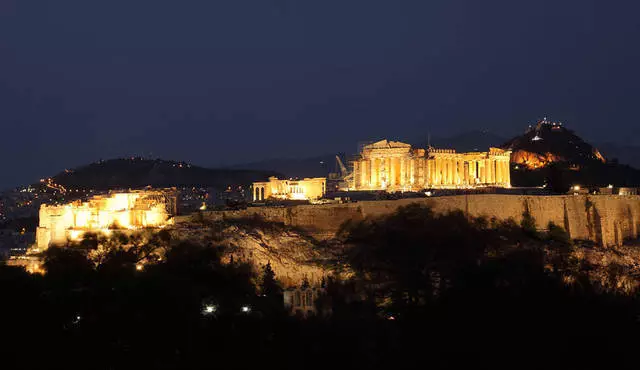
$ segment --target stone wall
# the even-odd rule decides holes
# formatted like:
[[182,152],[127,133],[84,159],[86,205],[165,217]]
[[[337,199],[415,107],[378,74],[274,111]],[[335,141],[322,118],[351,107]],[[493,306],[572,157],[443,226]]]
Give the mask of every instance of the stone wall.
[[[248,217],[257,214],[267,220],[301,228],[318,238],[324,239],[332,237],[345,221],[361,219],[368,216],[376,216],[391,213],[400,206],[418,202],[430,205],[437,213],[459,209],[473,216],[483,216],[504,219],[513,218],[516,222],[520,222],[526,209],[535,218],[539,229],[544,230],[550,221],[566,229],[572,238],[590,240],[604,246],[621,245],[624,240],[638,238],[638,231],[640,224],[640,196],[595,195],[545,196],[527,196],[486,194],[475,194],[418,199],[406,199],[391,201],[366,201],[354,203],[319,205],[305,205],[279,208],[273,207],[251,207],[245,210],[204,213],[204,217],[211,220]],[[195,216],[185,216],[177,218],[176,222],[189,219]]]

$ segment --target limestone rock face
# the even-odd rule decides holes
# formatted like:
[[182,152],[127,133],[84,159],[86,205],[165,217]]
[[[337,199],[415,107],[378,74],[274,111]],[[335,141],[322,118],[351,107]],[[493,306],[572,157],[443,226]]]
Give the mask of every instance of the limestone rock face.
[[573,257],[589,267],[583,271],[587,276],[592,284],[599,290],[622,294],[633,294],[637,293],[640,286],[640,251],[637,244],[629,244],[613,248],[603,248],[599,247],[589,248],[577,248],[572,254]]
[[296,231],[279,226],[253,227],[248,225],[228,223],[217,223],[204,226],[191,227],[186,223],[173,230],[173,234],[176,239],[207,245],[225,247],[223,261],[229,263],[233,258],[233,262],[249,262],[254,266],[259,275],[263,267],[269,262],[278,279],[285,287],[298,285],[305,279],[314,284],[320,283],[321,279],[333,273],[329,269],[333,254],[330,250],[336,252],[336,248],[325,248],[312,238]]

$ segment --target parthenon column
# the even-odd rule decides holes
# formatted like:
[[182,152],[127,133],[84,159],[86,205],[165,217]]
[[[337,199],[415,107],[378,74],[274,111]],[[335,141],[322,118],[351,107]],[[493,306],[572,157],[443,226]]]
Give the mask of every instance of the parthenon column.
[[386,173],[387,175],[387,185],[391,186],[393,185],[397,185],[396,180],[396,170],[397,172],[396,163],[396,158],[387,158],[387,164],[388,164]]
[[485,158],[484,163],[485,176],[485,180],[484,182],[488,184],[489,183],[491,182],[491,173],[490,160]]
[[445,185],[447,185],[451,184],[452,180],[452,162],[451,158],[446,158],[446,178]]
[[463,177],[462,181],[464,185],[469,185],[469,179],[470,171],[469,166],[470,168],[470,163],[465,161],[464,163],[463,161],[463,167],[462,172],[463,170]]
[[370,182],[370,180],[369,173],[370,173],[369,169],[370,163],[366,160],[362,160],[361,163],[361,168],[360,172],[361,176],[361,186],[364,187],[368,187]]
[[379,170],[378,166],[379,166],[378,162],[379,162],[377,158],[372,158],[370,161],[370,175],[371,181],[370,181],[372,189],[373,188],[377,188],[379,184],[378,179],[379,181]]
[[451,184],[453,185],[457,185],[458,181],[458,159],[454,157],[453,159],[452,157],[452,179]]
[[385,167],[385,162],[384,158],[380,158],[376,161],[378,162],[378,166],[377,175],[378,175],[377,182],[379,188],[382,188],[384,175]]
[[495,184],[496,183],[498,182],[497,175],[496,171],[497,173],[496,159],[494,158],[489,160],[491,164],[491,183]]
[[441,159],[442,171],[442,178],[441,185],[446,185],[448,182],[448,158],[443,158]]
[[511,186],[510,173],[510,159],[508,159],[505,161],[506,173],[506,181],[507,185]]
[[405,186],[407,182],[406,180],[407,170],[406,166],[407,168],[406,158],[401,158],[400,161],[400,184],[401,186]]
[[409,182],[412,186],[415,182],[415,168],[416,162],[414,158],[411,158],[409,162]]

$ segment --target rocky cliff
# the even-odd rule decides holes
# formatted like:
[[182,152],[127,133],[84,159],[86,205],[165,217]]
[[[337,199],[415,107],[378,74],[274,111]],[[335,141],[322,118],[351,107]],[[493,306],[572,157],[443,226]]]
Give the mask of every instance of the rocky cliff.
[[257,273],[261,272],[263,267],[269,262],[278,279],[285,286],[295,285],[306,279],[313,284],[319,284],[324,276],[335,273],[333,263],[333,253],[339,251],[339,247],[328,249],[326,243],[320,242],[310,237],[304,233],[276,223],[260,221],[253,219],[236,219],[227,221],[205,222],[183,222],[176,226],[172,231],[174,239],[207,245],[223,246],[225,251],[223,257],[223,262],[247,262],[253,264]]

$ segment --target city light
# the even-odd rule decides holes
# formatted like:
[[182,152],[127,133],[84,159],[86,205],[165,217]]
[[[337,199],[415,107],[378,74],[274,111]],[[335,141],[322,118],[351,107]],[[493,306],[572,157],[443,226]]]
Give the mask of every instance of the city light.
[[217,312],[218,308],[216,305],[212,304],[205,304],[202,309],[202,314],[206,316],[215,314]]
[[248,313],[252,310],[251,309],[249,306],[245,305],[244,307],[243,305],[241,309],[243,313]]
[[136,265],[136,270],[138,271],[142,271],[144,269],[144,265],[139,263],[137,264]]

